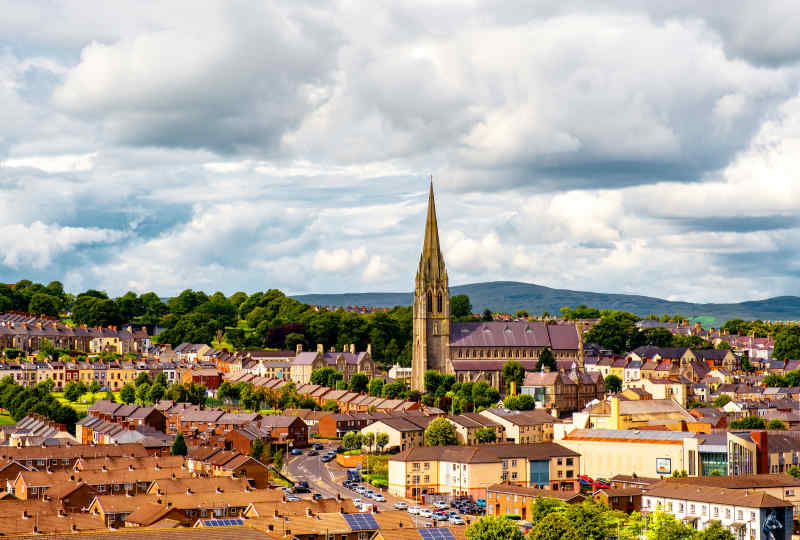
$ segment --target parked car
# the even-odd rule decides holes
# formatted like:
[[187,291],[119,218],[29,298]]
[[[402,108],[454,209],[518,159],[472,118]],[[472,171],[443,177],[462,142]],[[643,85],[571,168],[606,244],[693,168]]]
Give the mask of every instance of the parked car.
[[293,488],[293,493],[297,494],[300,493],[309,493],[312,491],[307,487],[306,487],[298,485]]
[[296,502],[301,500],[301,498],[294,495],[287,495],[286,500],[288,502]]
[[335,453],[340,454],[345,452],[346,450],[343,446],[339,446],[335,449]]
[[334,459],[332,456],[328,455],[325,455],[320,458],[320,459],[322,462],[327,463],[333,460]]
[[398,501],[393,505],[395,509],[402,510],[404,510],[409,509],[408,504],[402,501]]
[[297,448],[295,448],[291,450],[291,455],[298,456],[298,455],[302,455],[303,451]]
[[323,498],[323,496],[319,493],[314,493],[312,496],[312,500],[317,501]]
[[485,509],[486,505],[486,499],[480,498],[478,499],[477,499],[475,503],[479,508],[484,509]]
[[352,499],[352,501],[355,506],[357,506],[361,505],[363,501],[359,498],[356,498]]
[[308,482],[306,481],[299,481],[298,480],[297,485],[305,488],[309,488],[310,487]]
[[379,502],[384,502],[387,500],[386,499],[382,494],[378,493],[372,497],[374,501]]
[[408,507],[407,512],[412,515],[419,515],[421,509],[417,506],[410,506],[412,507]]
[[437,501],[433,502],[432,506],[437,509],[444,510],[442,509],[447,509],[449,508],[449,504],[445,501],[438,500],[440,501]]
[[432,512],[432,511],[428,509],[422,508],[419,512],[419,516],[425,518],[431,518],[433,513]]
[[314,443],[312,446],[314,450],[321,450],[324,448],[323,444],[319,443]]
[[455,525],[463,525],[465,524],[464,519],[457,515],[455,516],[450,516],[448,520],[450,524]]

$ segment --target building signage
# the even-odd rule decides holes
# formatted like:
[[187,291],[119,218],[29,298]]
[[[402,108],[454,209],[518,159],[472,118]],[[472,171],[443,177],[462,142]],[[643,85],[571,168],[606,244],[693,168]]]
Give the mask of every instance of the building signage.
[[656,472],[659,474],[663,474],[668,475],[672,473],[671,464],[671,458],[656,458]]

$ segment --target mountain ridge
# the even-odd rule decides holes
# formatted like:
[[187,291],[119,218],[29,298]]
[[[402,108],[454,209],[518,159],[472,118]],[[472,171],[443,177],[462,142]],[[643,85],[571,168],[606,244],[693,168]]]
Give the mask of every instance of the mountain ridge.
[[[600,309],[616,309],[632,312],[644,317],[650,314],[679,314],[689,317],[713,317],[715,321],[723,322],[732,318],[771,320],[800,320],[800,296],[781,296],[758,300],[751,300],[735,303],[698,303],[666,300],[659,298],[633,294],[603,293],[552,288],[530,283],[507,281],[496,282],[474,283],[450,287],[451,295],[466,294],[470,297],[474,312],[480,312],[487,308],[497,312],[513,313],[520,309],[526,309],[532,314],[541,314],[544,310],[556,316],[562,306],[576,307],[582,304]],[[407,306],[413,302],[413,293],[391,292],[370,292],[366,293],[341,293],[292,295],[295,299],[309,304],[337,306],[358,305],[381,307]]]

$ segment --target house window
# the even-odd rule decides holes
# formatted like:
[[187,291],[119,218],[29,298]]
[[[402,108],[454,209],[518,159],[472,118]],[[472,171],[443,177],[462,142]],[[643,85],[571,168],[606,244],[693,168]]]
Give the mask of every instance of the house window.
[[512,472],[512,480],[516,480],[518,477],[518,473],[516,472]]
[[694,514],[695,510],[695,505],[693,504],[691,504],[689,508],[691,509],[689,510],[691,514]]
[[566,461],[566,465],[568,466],[572,466],[573,464],[573,458],[567,458]]

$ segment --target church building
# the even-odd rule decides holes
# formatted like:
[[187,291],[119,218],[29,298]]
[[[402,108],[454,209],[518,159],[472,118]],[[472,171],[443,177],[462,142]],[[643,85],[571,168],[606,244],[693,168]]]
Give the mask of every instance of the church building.
[[582,334],[574,324],[547,324],[537,321],[451,322],[450,317],[450,298],[446,266],[440,248],[433,187],[431,182],[422,252],[416,275],[413,314],[412,389],[424,392],[424,372],[430,369],[454,375],[459,382],[485,381],[501,391],[505,391],[505,383],[502,378],[502,367],[509,360],[518,361],[527,370],[535,369],[539,354],[546,348],[550,349],[558,364],[574,364],[578,367],[583,368],[583,351]]

